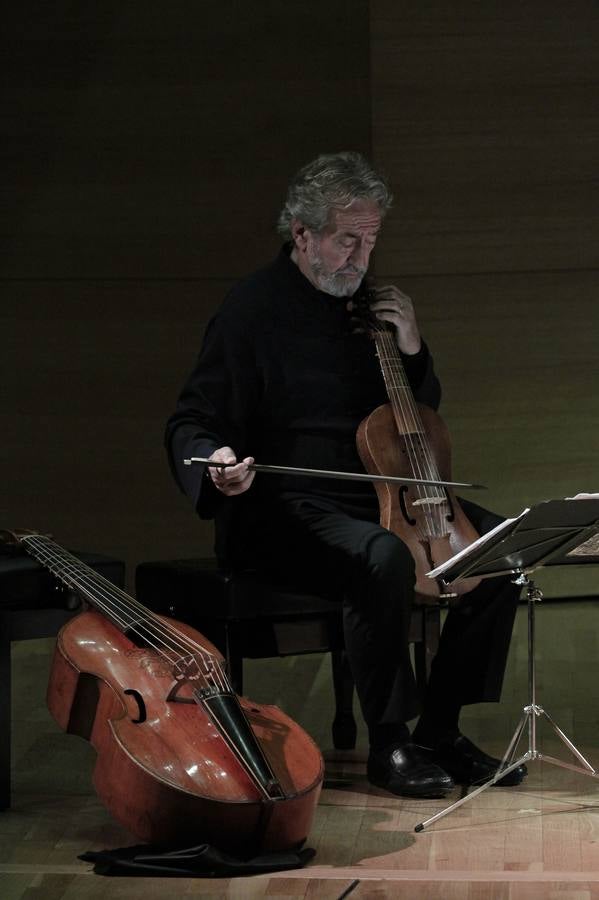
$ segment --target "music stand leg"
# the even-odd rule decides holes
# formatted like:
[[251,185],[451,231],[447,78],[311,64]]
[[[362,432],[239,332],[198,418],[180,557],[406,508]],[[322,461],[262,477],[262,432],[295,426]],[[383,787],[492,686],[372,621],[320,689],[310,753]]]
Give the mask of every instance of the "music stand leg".
[[[523,715],[514,733],[502,760],[494,776],[477,788],[436,814],[415,826],[415,831],[419,832],[477,796],[523,763],[538,760],[599,779],[599,774],[580,752],[545,710],[537,703],[536,694],[535,621],[535,603],[542,601],[542,593],[526,575],[521,574],[514,583],[527,586],[528,636],[528,680],[529,702],[523,709]],[[582,765],[577,766],[539,752],[537,748],[537,738],[536,719],[541,716],[547,720],[557,735]],[[518,759],[514,760],[515,753],[527,725],[529,749]]]

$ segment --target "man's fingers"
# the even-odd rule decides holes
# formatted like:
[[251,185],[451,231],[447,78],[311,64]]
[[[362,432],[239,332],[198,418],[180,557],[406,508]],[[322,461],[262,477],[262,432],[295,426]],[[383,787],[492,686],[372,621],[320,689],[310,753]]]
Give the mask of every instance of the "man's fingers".
[[[232,464],[237,462],[235,452],[229,447],[225,446],[217,449],[208,459],[217,462]],[[229,469],[218,467],[211,467],[208,465],[209,474],[214,483],[218,485],[224,482],[226,473]]]
[[247,457],[239,463],[231,448],[225,447],[214,452],[209,459],[215,462],[231,463],[226,467],[216,467],[208,465],[210,476],[216,488],[226,495],[233,495],[245,491],[250,486],[255,473],[247,467],[254,462],[253,457]]

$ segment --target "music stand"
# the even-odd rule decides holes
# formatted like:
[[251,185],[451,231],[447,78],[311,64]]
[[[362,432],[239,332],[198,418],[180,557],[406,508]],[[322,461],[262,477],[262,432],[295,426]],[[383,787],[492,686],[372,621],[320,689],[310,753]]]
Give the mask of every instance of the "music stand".
[[[537,701],[535,657],[535,604],[542,600],[542,593],[527,576],[536,569],[545,566],[588,563],[599,563],[599,499],[548,500],[526,511],[516,518],[507,520],[427,575],[433,578],[439,578],[448,589],[452,581],[468,576],[489,577],[510,574],[515,576],[514,583],[527,587],[528,631],[528,702],[495,775],[473,791],[414,827],[418,832],[472,799],[524,763],[539,760],[599,779],[599,774]],[[542,754],[537,748],[536,720],[539,716],[546,719],[560,739],[582,765],[576,765]],[[514,759],[521,739],[528,724],[528,749],[519,759]]]

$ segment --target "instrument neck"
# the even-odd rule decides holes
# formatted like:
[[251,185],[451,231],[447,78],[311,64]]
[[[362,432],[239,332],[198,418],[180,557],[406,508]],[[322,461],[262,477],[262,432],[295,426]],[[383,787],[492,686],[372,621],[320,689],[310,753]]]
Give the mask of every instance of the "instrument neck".
[[[379,327],[373,336],[397,432],[403,439],[404,450],[410,473],[415,479],[426,478],[432,481],[440,481],[440,476],[436,460],[403,364],[394,329]],[[431,488],[416,486],[413,491],[419,502],[424,503],[424,518],[427,534],[432,537],[444,531],[443,516],[446,511],[446,494],[442,487]]]
[[55,543],[52,539],[44,535],[30,534],[19,538],[19,542],[33,558],[46,568],[70,590],[74,591],[105,616],[120,630],[124,632],[129,629],[134,618],[148,612],[146,608],[107,579],[88,566],[75,556]]
[[400,351],[396,341],[394,332],[390,330],[378,330],[374,336],[377,354],[395,421],[400,430],[420,434],[424,433],[422,422],[402,360]]

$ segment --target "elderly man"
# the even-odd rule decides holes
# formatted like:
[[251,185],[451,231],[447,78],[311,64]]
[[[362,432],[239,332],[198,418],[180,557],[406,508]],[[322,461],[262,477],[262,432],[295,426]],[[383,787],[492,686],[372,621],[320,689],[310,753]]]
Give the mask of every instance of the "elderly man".
[[[216,556],[227,566],[273,571],[275,565],[288,578],[316,591],[333,587],[342,593],[345,643],[369,737],[368,775],[370,782],[402,796],[442,796],[458,782],[471,784],[491,776],[498,764],[459,732],[458,719],[462,704],[499,699],[517,600],[517,589],[500,579],[488,580],[465,597],[447,616],[422,711],[418,705],[407,640],[415,577],[413,557],[401,539],[378,524],[378,500],[370,483],[303,477],[257,475],[247,467],[254,461],[331,470],[361,471],[354,435],[362,419],[388,399],[370,336],[355,328],[352,299],[362,282],[392,198],[385,179],[357,152],[322,155],[301,169],[291,182],[278,224],[285,243],[275,261],[235,286],[207,328],[198,362],[186,383],[167,426],[166,443],[175,478],[202,517],[216,517]],[[393,285],[375,287],[371,307],[373,314],[393,327],[406,374],[416,400],[437,408],[441,392],[428,348],[421,337],[411,299]],[[499,520],[478,507],[462,503],[477,530],[486,531]],[[183,458],[199,456],[236,465],[224,469],[184,467]],[[524,766],[502,779],[506,784],[518,784],[526,774]],[[406,723],[422,713],[412,736]]]

